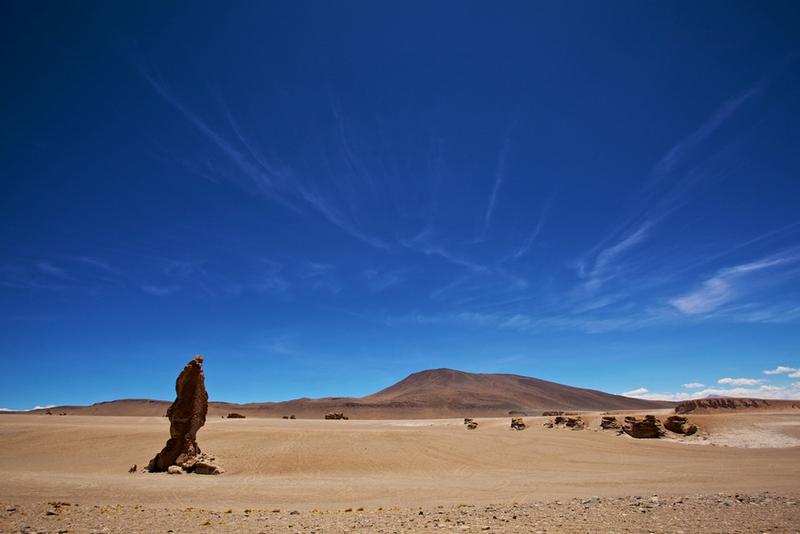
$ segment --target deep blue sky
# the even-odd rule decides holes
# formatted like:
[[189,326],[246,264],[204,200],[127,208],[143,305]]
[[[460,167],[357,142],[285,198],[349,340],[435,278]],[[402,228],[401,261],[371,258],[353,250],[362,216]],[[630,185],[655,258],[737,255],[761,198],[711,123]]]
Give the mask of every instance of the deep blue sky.
[[0,407],[14,409],[135,397],[172,399],[175,375],[197,353],[203,354],[211,399],[245,402],[372,393],[422,369],[448,367],[474,372],[514,373],[615,393],[672,398],[721,394],[800,398],[800,3],[787,2],[41,2],[1,0],[0,16]]

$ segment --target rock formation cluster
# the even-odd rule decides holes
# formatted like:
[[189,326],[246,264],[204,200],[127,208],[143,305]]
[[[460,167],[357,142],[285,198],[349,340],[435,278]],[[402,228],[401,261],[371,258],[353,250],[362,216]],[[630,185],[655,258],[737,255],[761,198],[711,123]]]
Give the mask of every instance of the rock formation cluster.
[[201,453],[196,437],[198,430],[205,424],[208,407],[208,396],[204,383],[204,375],[202,367],[203,357],[198,355],[186,365],[176,380],[176,390],[177,398],[167,411],[166,415],[170,422],[170,438],[162,450],[148,464],[147,471],[177,473],[176,468],[182,472],[194,472],[198,474],[219,474],[223,471],[213,463],[214,458]]
[[[676,434],[687,436],[695,434],[698,430],[697,426],[689,422],[686,417],[675,415],[668,417],[663,425],[654,415],[646,415],[641,419],[631,416],[624,417],[624,424],[620,424],[616,416],[608,415],[603,415],[599,426],[600,430],[611,431],[618,435],[625,434],[637,439],[649,439],[660,438],[666,435],[665,429]],[[543,426],[547,428],[568,428],[574,430],[582,430],[586,428],[586,423],[579,417],[565,416],[561,415],[544,422]]]

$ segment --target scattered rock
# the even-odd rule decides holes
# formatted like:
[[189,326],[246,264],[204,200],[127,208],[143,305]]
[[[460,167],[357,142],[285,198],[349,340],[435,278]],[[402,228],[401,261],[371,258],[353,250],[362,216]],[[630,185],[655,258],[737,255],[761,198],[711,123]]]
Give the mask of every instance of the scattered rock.
[[551,420],[546,420],[542,425],[543,427],[548,428],[553,428],[554,426],[553,421]]
[[513,430],[523,430],[527,428],[527,426],[524,422],[522,418],[512,418],[510,428]]
[[184,474],[184,470],[179,466],[175,465],[170,465],[167,470],[168,475],[169,474]]
[[135,464],[127,471],[130,473],[137,473],[135,472],[139,469],[138,468],[137,464]]
[[542,413],[543,418],[544,417],[552,417],[564,415],[564,411],[546,411]]
[[686,417],[677,415],[668,417],[664,423],[666,429],[676,433],[688,436],[695,434],[698,429],[696,425],[689,423]]
[[49,409],[47,409],[45,415],[53,415],[52,411]]
[[478,427],[478,423],[473,420],[472,418],[465,418],[464,420],[464,424],[465,424],[467,429],[472,430]]
[[232,412],[233,413],[229,413],[227,416],[228,419],[242,419],[247,418],[243,415],[238,413]]
[[291,415],[290,414],[289,419],[294,420],[296,419],[296,416],[295,415]]
[[348,417],[346,416],[341,412],[331,412],[327,414],[326,413],[325,418],[327,420],[348,420]]
[[660,422],[652,415],[646,415],[641,421],[632,416],[627,416],[624,421],[622,428],[624,432],[632,437],[639,439],[651,439],[661,437],[665,432]]

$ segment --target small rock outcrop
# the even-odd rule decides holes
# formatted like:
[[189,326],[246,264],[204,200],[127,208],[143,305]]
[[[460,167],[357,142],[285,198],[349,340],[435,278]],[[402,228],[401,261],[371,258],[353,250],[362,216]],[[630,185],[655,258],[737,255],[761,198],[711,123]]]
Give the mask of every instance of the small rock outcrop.
[[564,415],[564,411],[545,411],[541,413],[543,417],[552,417]]
[[229,413],[227,416],[228,419],[242,419],[247,418],[243,415],[238,413],[232,412],[233,413]]
[[346,416],[341,412],[331,412],[327,414],[326,413],[325,418],[327,420],[348,420],[348,417]]
[[675,415],[667,418],[664,423],[664,427],[668,430],[672,432],[688,436],[695,434],[698,429],[696,425],[689,423],[686,417]]
[[602,430],[613,431],[620,435],[623,431],[622,428],[617,420],[616,416],[602,416],[600,427]]
[[[176,380],[176,388],[177,398],[167,411],[166,415],[170,421],[170,438],[163,449],[148,463],[147,470],[151,472],[175,472],[174,467],[182,471],[202,473],[196,469],[201,462],[199,456],[201,452],[196,440],[196,433],[205,424],[208,407],[208,396],[204,383],[204,374],[202,369],[203,357],[198,355],[186,365]],[[223,471],[216,466],[213,474],[218,474]]]
[[478,427],[478,423],[473,420],[472,418],[465,418],[464,420],[464,424],[465,424],[467,429],[472,430]]
[[524,422],[522,418],[512,418],[511,421],[510,428],[513,430],[523,430],[527,428],[527,426]]
[[660,438],[665,432],[660,422],[652,415],[646,415],[643,419],[639,420],[632,416],[627,416],[624,421],[622,428],[624,432],[632,437],[639,439],[649,439]]
[[585,429],[585,422],[579,417],[558,415],[552,420],[544,421],[543,426],[547,428],[568,428],[574,430],[581,430]]
[[564,426],[565,428],[569,428],[573,430],[581,430],[585,428],[585,424],[581,417],[561,416],[555,417],[555,426]]

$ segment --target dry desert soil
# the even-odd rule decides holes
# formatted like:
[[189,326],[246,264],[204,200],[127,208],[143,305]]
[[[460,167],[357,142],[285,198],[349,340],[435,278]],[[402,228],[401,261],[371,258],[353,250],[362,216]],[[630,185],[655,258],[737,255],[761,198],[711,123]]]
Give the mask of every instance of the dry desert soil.
[[[477,418],[478,428],[467,431],[461,419],[402,420],[242,419],[210,418],[197,437],[204,452],[214,455],[226,472],[219,476],[152,474],[140,471],[162,446],[170,431],[165,417],[1,415],[0,425],[0,532],[431,532],[800,532],[800,410],[688,415],[701,430],[694,436],[644,441],[599,430],[600,413],[583,413],[587,430],[542,427],[545,417],[526,417],[527,430],[511,431],[509,418]],[[664,420],[671,412],[649,411]]]

